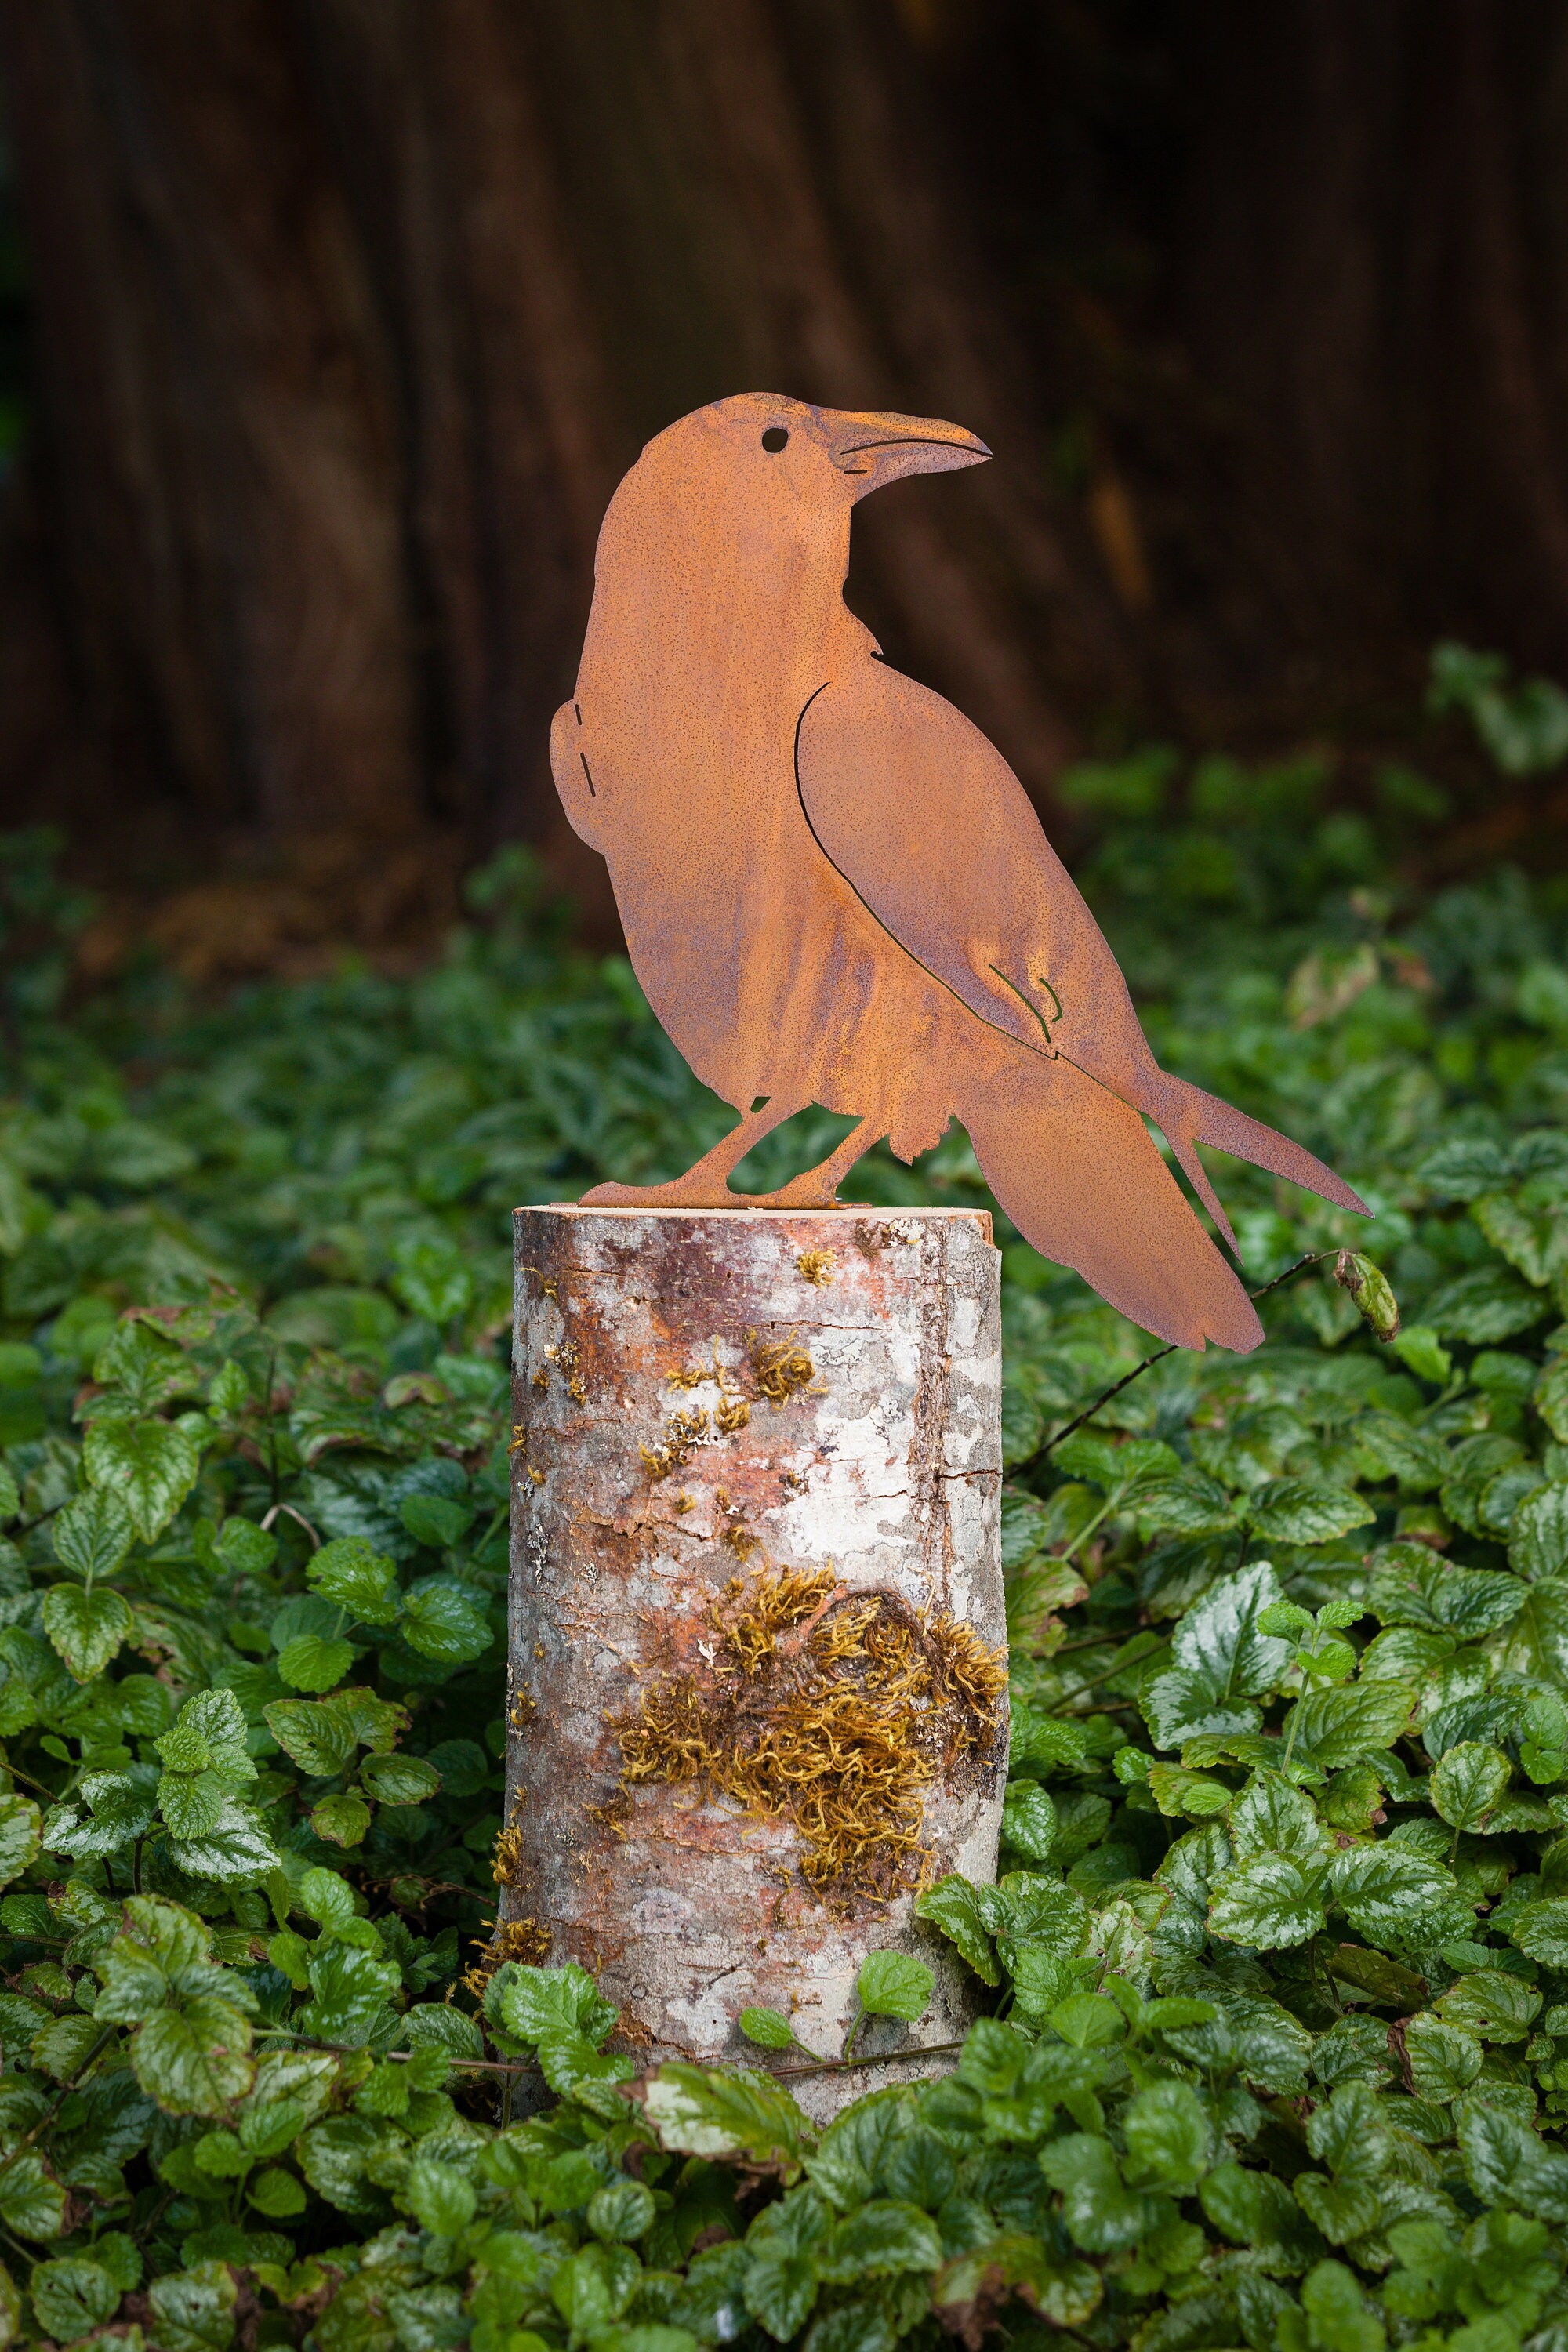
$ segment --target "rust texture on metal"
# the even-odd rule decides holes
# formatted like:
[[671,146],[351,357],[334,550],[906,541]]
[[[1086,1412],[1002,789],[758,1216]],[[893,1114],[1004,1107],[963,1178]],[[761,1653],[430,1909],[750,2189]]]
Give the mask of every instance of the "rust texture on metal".
[[1360,1199],[1311,1153],[1156,1065],[1112,953],[1001,752],[945,699],[891,668],[843,598],[853,504],[888,481],[982,463],[991,453],[973,433],[940,420],[826,410],[767,394],[724,399],[675,423],[648,444],[613,497],[598,541],[595,592],[577,686],[552,725],[552,771],[571,824],[607,861],[635,969],[657,1015],[699,1076],[742,1115],[732,1134],[671,1184],[596,1187],[589,1202],[701,1207],[737,1202],[727,1178],[756,1139],[813,1101],[858,1122],[830,1158],[758,1205],[827,1209],[854,1161],[883,1136],[905,1160],[933,1146],[954,1117],[965,1125],[995,1198],[1039,1251],[1076,1270],[1141,1327],[1182,1346],[1255,1347],[1262,1329],[1237,1275],[1205,1234],[1143,1124],[1153,1119],[1227,1243],[1235,1240],[1197,1150],[1201,1142],[1253,1161],[1353,1211]]
[[[981,1212],[681,1212],[562,1207],[518,1211],[507,1825],[500,1855],[498,1951],[547,1935],[552,1962],[574,1959],[595,1972],[636,2039],[668,2055],[746,2057],[736,2020],[748,2005],[781,2008],[808,2047],[836,2056],[854,2011],[854,1978],[870,1948],[915,1950],[937,1970],[937,1995],[906,2046],[952,2040],[973,2012],[963,1969],[912,1914],[917,1885],[952,1869],[982,1881],[994,1875],[1006,1749],[999,1542],[1000,1441],[999,1256]],[[858,2045],[877,2055],[905,2031],[881,2021]],[[802,1270],[832,1252],[830,1284]]]

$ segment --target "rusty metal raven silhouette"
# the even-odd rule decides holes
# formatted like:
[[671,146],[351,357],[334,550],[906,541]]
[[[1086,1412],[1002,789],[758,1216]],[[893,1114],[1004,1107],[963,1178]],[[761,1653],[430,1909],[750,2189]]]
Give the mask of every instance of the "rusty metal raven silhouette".
[[[742,1115],[733,1131],[673,1183],[601,1184],[584,1197],[597,1205],[828,1207],[853,1162],[882,1137],[908,1161],[961,1120],[995,1197],[1022,1234],[1145,1329],[1185,1346],[1251,1349],[1262,1329],[1239,1280],[1202,1229],[1143,1123],[1154,1120],[1227,1242],[1235,1239],[1195,1147],[1204,1141],[1296,1181],[1345,1210],[1363,1207],[1351,1189],[1304,1149],[1156,1065],[1114,957],[1007,763],[980,730],[939,695],[892,669],[843,599],[852,507],[869,491],[907,476],[971,467],[991,454],[973,434],[937,419],[830,411],[760,393],[722,400],[681,419],[651,441],[614,494],[598,539],[595,592],[576,689],[552,725],[552,770],[572,826],[607,860],[633,964],[655,1013],[700,1077]],[[823,1164],[768,1196],[737,1196],[727,1176],[761,1136],[811,1102],[855,1118],[857,1126]]]

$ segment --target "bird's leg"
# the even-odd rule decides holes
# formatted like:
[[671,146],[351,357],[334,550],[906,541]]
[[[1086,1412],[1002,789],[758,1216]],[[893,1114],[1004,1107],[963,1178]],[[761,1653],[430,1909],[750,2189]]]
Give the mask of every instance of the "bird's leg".
[[886,1132],[885,1123],[873,1113],[861,1119],[827,1159],[772,1194],[745,1197],[745,1205],[786,1208],[829,1208],[835,1205],[836,1189],[855,1164]]
[[737,1195],[729,1190],[727,1176],[758,1140],[805,1106],[803,1099],[775,1096],[752,1113],[680,1177],[664,1185],[637,1186],[610,1181],[595,1187],[582,1196],[581,1205],[656,1208],[712,1208],[752,1205],[750,1196]]

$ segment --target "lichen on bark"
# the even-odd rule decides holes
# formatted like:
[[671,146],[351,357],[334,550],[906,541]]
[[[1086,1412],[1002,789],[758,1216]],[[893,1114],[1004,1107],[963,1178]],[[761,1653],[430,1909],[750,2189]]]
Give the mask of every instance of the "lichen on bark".
[[894,1593],[840,1587],[830,1565],[811,1570],[770,1567],[730,1580],[710,1611],[713,1642],[700,1645],[704,1667],[668,1677],[641,1694],[635,1706],[610,1719],[620,1744],[623,1789],[697,1780],[758,1817],[788,1817],[801,1840],[800,1875],[820,1898],[859,1896],[883,1900],[921,1888],[930,1872],[921,1791],[940,1773],[951,1785],[969,1758],[988,1759],[1001,1731],[1007,1659],[949,1614],[921,1616]]

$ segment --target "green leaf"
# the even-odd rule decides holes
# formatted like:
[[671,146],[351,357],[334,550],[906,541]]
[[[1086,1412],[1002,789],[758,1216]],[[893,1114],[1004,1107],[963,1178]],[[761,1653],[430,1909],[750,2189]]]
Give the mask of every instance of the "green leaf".
[[941,2266],[944,2252],[937,2223],[912,2205],[891,2199],[872,2199],[837,2222],[819,2259],[820,2273],[830,2284],[843,2285],[865,2278],[908,2273],[930,2274]]
[[1211,2144],[1210,2126],[1202,2103],[1191,2084],[1174,2080],[1148,2084],[1129,2101],[1121,2121],[1127,2149],[1127,2177],[1131,2184],[1182,2192],[1195,2186],[1208,2167]]
[[618,2021],[618,2011],[600,1995],[593,1979],[574,1962],[560,1968],[542,1968],[512,1963],[492,1979],[499,2012],[508,2030],[521,2042],[534,2045],[564,2032],[581,2032],[596,2047],[605,2041]]
[[1516,1507],[1509,1535],[1509,1560],[1520,1573],[1532,1580],[1558,1576],[1568,1564],[1568,1481],[1553,1479],[1537,1486]]
[[177,1866],[191,1876],[232,1885],[255,1886],[279,1865],[279,1858],[257,1816],[244,1806],[226,1797],[211,1826],[190,1837],[175,1836],[171,1826],[169,1851]]
[[742,2157],[756,2164],[777,2164],[785,2180],[796,2176],[812,2137],[809,2123],[786,2090],[767,2075],[747,2069],[696,2066],[680,2062],[666,2062],[647,2085],[644,2097],[644,2111],[664,2147],[712,2159]]
[[1325,1868],[1290,1854],[1256,1852],[1216,1880],[1209,1913],[1209,1929],[1215,1936],[1260,1949],[1286,1948],[1300,1944],[1322,1929],[1325,1923]]
[[745,2307],[763,2327],[778,2341],[787,2341],[803,2327],[816,2303],[820,2283],[815,2263],[805,2255],[785,2255],[773,2259],[757,2258],[749,2264],[744,2280]]
[[1204,2210],[1215,2228],[1236,2243],[1249,2248],[1259,2267],[1274,2273],[1299,2274],[1323,2253],[1323,2240],[1307,2221],[1284,2183],[1265,2172],[1245,2169],[1234,2160],[1217,2168],[1200,2181],[1197,2193]]
[[433,1549],[457,1547],[475,1519],[474,1506],[446,1495],[417,1494],[405,1497],[400,1505],[400,1516],[405,1528],[417,1542]]
[[1378,1341],[1389,1342],[1400,1332],[1399,1310],[1391,1286],[1377,1264],[1361,1253],[1342,1249],[1338,1255],[1334,1268],[1334,1280],[1349,1293],[1369,1330]]
[[42,1822],[37,1804],[13,1790],[0,1794],[0,1885],[8,1884],[30,1865],[40,1849]]
[[1001,1975],[975,1888],[960,1875],[951,1873],[916,1898],[915,1915],[936,1927],[952,1942],[973,1971],[989,1986],[1000,1985]]
[[69,2011],[44,2025],[33,2037],[30,2051],[32,2064],[62,2082],[78,2074],[104,2032],[93,2017]]
[[374,1550],[369,1543],[358,1537],[342,1537],[329,1542],[314,1554],[307,1567],[308,1580],[319,1594],[346,1610],[352,1619],[367,1624],[388,1625],[397,1619],[399,1604],[395,1562]]
[[156,1419],[128,1422],[95,1422],[88,1431],[83,1446],[83,1465],[91,1486],[110,1490],[126,1507],[137,1535],[151,1543],[170,1522],[195,1483],[201,1456],[195,1438],[185,1429]]
[[1414,1705],[1411,1692],[1398,1681],[1376,1681],[1306,1691],[1285,1718],[1284,1730],[1287,1739],[1295,1725],[1294,1757],[1328,1771],[1355,1764],[1370,1752],[1387,1747],[1401,1732]]
[[1542,1993],[1515,1976],[1500,1969],[1480,1969],[1461,1976],[1435,2006],[1445,2021],[1474,2032],[1486,2041],[1523,2041],[1542,2006]]
[[61,1566],[90,1581],[113,1576],[130,1551],[135,1536],[129,1511],[114,1488],[100,1486],[87,1489],[60,1509],[51,1525],[50,1537],[55,1557]]
[[66,2201],[65,2191],[46,2171],[43,2160],[36,2149],[27,2149],[12,2158],[0,2172],[0,2221],[20,2237],[48,2242],[57,2241],[63,2233]]
[[860,1965],[856,1990],[862,2009],[868,2015],[890,2017],[910,2022],[917,2021],[928,2007],[934,1987],[934,1972],[924,1961],[897,1951],[884,1950],[869,1952]]
[[361,1844],[369,1829],[372,1817],[370,1808],[363,1799],[352,1791],[327,1795],[312,1808],[310,1817],[310,1826],[319,1838],[346,1848]]
[[372,1953],[350,1943],[332,1941],[321,1944],[310,1955],[306,1968],[313,1999],[299,2014],[299,2029],[321,2040],[360,2046],[384,2016],[386,2003],[398,1990],[401,1974],[395,1961],[377,1959]]
[[138,2084],[164,2111],[172,2114],[218,2116],[249,2088],[253,2072],[248,2056],[251,2034],[248,2020],[229,2002],[210,1994],[193,1998],[183,2010],[162,2009],[146,2020],[132,2040],[131,2055]]
[[[64,1852],[79,1858],[119,1853],[147,1831],[153,1818],[154,1798],[147,1789],[121,1773],[92,1773],[82,1776],[78,1801],[55,1807],[44,1825],[44,1834],[50,1852]],[[14,1799],[0,1799],[0,1808],[19,1801]]]
[[181,1840],[199,1839],[217,1828],[228,1800],[227,1782],[223,1775],[211,1771],[196,1774],[166,1772],[161,1777],[157,1793],[158,1806],[171,1835]]
[[645,2235],[655,2221],[658,2209],[652,2192],[639,2180],[622,2179],[605,2184],[589,2201],[585,2216],[589,2228],[599,2240],[610,2242],[630,2242]]
[[279,1747],[310,1776],[326,1778],[342,1771],[356,1750],[359,1738],[352,1714],[331,1703],[299,1699],[277,1701],[264,1708],[264,1721]]
[[473,1597],[464,1589],[440,1578],[428,1578],[411,1586],[405,1596],[400,1634],[408,1646],[425,1656],[455,1664],[479,1658],[490,1644],[489,1622]]
[[43,1622],[50,1641],[75,1680],[86,1684],[100,1675],[136,1628],[132,1608],[117,1591],[104,1588],[90,1591],[72,1584],[52,1586],[44,1597]]
[[347,1932],[357,1916],[353,1893],[348,1884],[333,1871],[316,1865],[305,1870],[300,1880],[297,1894],[298,1906],[322,1926],[342,1935]]
[[1568,2220],[1568,2154],[1546,2147],[1522,2124],[1510,2116],[1469,2097],[1460,2102],[1457,2114],[1457,2137],[1467,2176],[1474,2192],[1485,2204],[1510,2203],[1559,2225]]
[[393,1253],[398,1269],[391,1284],[398,1297],[410,1311],[438,1326],[445,1326],[466,1312],[474,1296],[473,1276],[469,1267],[454,1242],[444,1236],[437,1239],[410,1236],[398,1239]]
[[1482,1830],[1507,1791],[1511,1775],[1508,1760],[1500,1751],[1480,1742],[1468,1741],[1448,1749],[1433,1770],[1429,1781],[1431,1801],[1437,1813],[1453,1827],[1462,1831]]
[[1398,1952],[1432,1946],[1456,1934],[1468,1934],[1472,1915],[1449,1871],[1423,1853],[1384,1842],[1351,1847],[1335,1856],[1332,1865],[1332,1893],[1356,1931],[1371,1944]]
[[431,2157],[416,2156],[408,2168],[403,2192],[410,2210],[422,2226],[438,2236],[456,2237],[473,2218],[477,2202],[475,2189],[466,2174],[454,2166]]
[[271,1568],[279,1551],[277,1536],[242,1516],[232,1515],[225,1518],[214,1539],[214,1556],[234,1573],[249,1578],[265,1576]]
[[1236,1508],[1226,1489],[1217,1481],[1198,1470],[1186,1470],[1141,1484],[1134,1501],[1141,1526],[1148,1532],[1172,1532],[1194,1536],[1226,1532],[1237,1525]]
[[372,1755],[363,1760],[360,1778],[367,1792],[380,1802],[399,1806],[418,1805],[437,1794],[440,1786],[439,1775],[424,1758],[406,1755]]
[[1266,1851],[1288,1853],[1309,1862],[1330,1844],[1330,1836],[1320,1822],[1310,1799],[1302,1790],[1271,1774],[1258,1775],[1230,1805],[1229,1832],[1232,1846],[1238,1860]]
[[155,2326],[155,2340],[162,2352],[226,2352],[233,2338],[233,2315],[237,2294],[234,2274],[226,2262],[213,2259],[154,2279],[147,2291]]
[[1049,1856],[1057,1833],[1057,1813],[1049,1795],[1034,1780],[1016,1780],[1007,1786],[1003,1813],[1002,1842],[1031,1860],[1044,1862]]
[[1233,1793],[1227,1786],[1203,1774],[1158,1761],[1148,1769],[1147,1785],[1163,1814],[1169,1818],[1207,1819],[1227,1811]]
[[741,2032],[756,2046],[786,2051],[795,2045],[795,2034],[789,2020],[776,2010],[766,2007],[752,2007],[742,2011],[739,2021]]
[[1059,2002],[1048,2014],[1053,2032],[1076,2050],[1089,2050],[1112,2046],[1124,2038],[1127,2022],[1119,2005],[1110,1998],[1086,1992]]
[[1403,2031],[1405,2046],[1416,2092],[1421,2097],[1447,2104],[1461,2095],[1479,2074],[1485,2054],[1478,2037],[1426,2011],[1405,2021]]
[[1275,1685],[1285,1671],[1291,1654],[1289,1643],[1263,1633],[1258,1622],[1265,1611],[1283,1597],[1272,1566],[1261,1561],[1212,1585],[1183,1619],[1172,1642],[1170,1667],[1153,1674],[1142,1691],[1140,1703],[1156,1745],[1170,1748],[1198,1734],[1246,1732],[1255,1729],[1261,1718],[1252,1699]]
[[83,2254],[37,2263],[28,2282],[28,2293],[40,2325],[46,2332],[68,2342],[113,2317],[121,2300],[121,2287],[97,2262]]
[[1044,1419],[1039,1407],[1012,1381],[1005,1379],[1002,1385],[1001,1415],[1002,1457],[1005,1469],[1030,1458],[1037,1448],[1044,1432]]
[[256,1769],[247,1752],[246,1717],[235,1693],[226,1688],[200,1692],[186,1700],[174,1727],[155,1742],[160,1758],[170,1770],[186,1772],[216,1771],[237,1782],[254,1779]]
[[1521,1279],[1512,1270],[1502,1266],[1484,1266],[1459,1276],[1440,1287],[1426,1303],[1426,1321],[1443,1339],[1455,1339],[1474,1343],[1497,1342],[1533,1327],[1549,1310],[1550,1301]]
[[1387,1474],[1396,1478],[1406,1493],[1427,1493],[1440,1486],[1447,1473],[1447,1452],[1439,1437],[1393,1412],[1374,1410],[1363,1414],[1354,1426],[1358,1444],[1375,1454]]
[[1525,1904],[1512,1916],[1508,1931],[1511,1941],[1527,1956],[1553,1969],[1568,1972],[1568,1896],[1555,1896]]
[[1303,1478],[1285,1478],[1268,1482],[1249,1498],[1248,1510],[1254,1532],[1267,1541],[1310,1544],[1330,1541],[1373,1520],[1375,1514],[1363,1499],[1349,1489]]
[[1062,2221],[1076,2243],[1091,2253],[1110,2253],[1135,2244],[1152,2222],[1155,2209],[1151,2199],[1124,2187],[1110,2141],[1080,2131],[1046,2145],[1039,2153],[1040,2168],[1051,2185],[1062,2193]]
[[1405,1625],[1452,1633],[1468,1641],[1495,1632],[1517,1615],[1528,1596],[1518,1577],[1496,1571],[1461,1569],[1434,1554],[1426,1545],[1400,1543],[1384,1547],[1372,1556],[1373,1572],[1367,1587],[1367,1607],[1384,1625]]
[[1435,1386],[1446,1385],[1451,1375],[1452,1360],[1450,1351],[1441,1346],[1437,1333],[1429,1324],[1405,1325],[1391,1342],[1392,1349],[1418,1378]]
[[262,2169],[248,2180],[246,2192],[249,2202],[268,2218],[287,2219],[296,2217],[305,2211],[308,2201],[303,2186],[293,2175],[281,2168],[273,2167]]
[[325,1638],[313,1633],[300,1633],[286,1643],[278,1657],[278,1672],[283,1681],[294,1689],[322,1693],[336,1686],[354,1662],[355,1651],[351,1643],[340,1638]]

